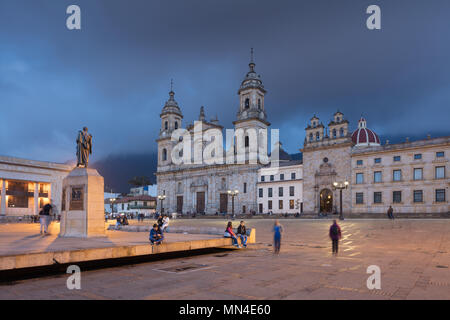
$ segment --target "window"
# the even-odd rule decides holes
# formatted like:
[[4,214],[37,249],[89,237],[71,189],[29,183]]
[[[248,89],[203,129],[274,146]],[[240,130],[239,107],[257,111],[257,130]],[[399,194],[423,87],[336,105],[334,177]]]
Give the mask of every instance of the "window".
[[271,210],[272,210],[272,202],[270,199],[268,202],[268,209]]
[[279,197],[283,197],[283,187],[279,187],[279,188],[278,192],[279,190],[278,194],[279,192]]
[[316,140],[320,140],[320,133],[318,132],[316,132]]
[[292,200],[289,200],[289,209],[294,209],[294,200],[290,199]]
[[375,171],[374,174],[374,183],[381,183],[382,181],[382,172],[380,171]]
[[382,192],[374,192],[374,203],[378,203],[376,204],[382,203]]
[[362,173],[356,173],[356,184],[363,184],[364,182],[364,174]]
[[402,177],[401,170],[393,170],[393,181],[401,181]]
[[265,180],[265,176],[261,176],[261,182],[264,182]]
[[144,201],[143,204],[146,208],[147,206],[147,201]]
[[413,179],[416,180],[422,180],[423,178],[423,169],[421,168],[414,168],[414,175]]
[[178,129],[178,123],[179,122],[175,121],[175,129]]
[[258,108],[260,111],[261,107],[261,99],[258,99]]
[[375,158],[374,161],[375,164],[377,164],[381,163],[381,158]]
[[249,147],[249,136],[245,136],[245,147]]
[[164,148],[162,151],[162,161],[166,161],[167,159],[167,150]]
[[263,189],[261,188],[259,188],[259,197],[262,198],[263,196]]
[[165,130],[168,130],[168,123],[169,122],[165,121],[164,126]]
[[268,197],[272,197],[272,188],[268,188]]
[[290,186],[289,189],[289,196],[292,196],[290,197],[294,196],[295,192],[295,187],[294,186]]
[[415,160],[419,160],[422,159],[422,154],[414,154],[414,158]]
[[356,204],[361,204],[365,203],[363,201],[363,193],[356,193]]
[[436,152],[436,156],[437,158],[442,157],[444,157],[444,152],[442,151],[440,152]]
[[284,180],[284,174],[280,174],[280,180]]
[[340,136],[343,137],[344,137],[344,128],[340,128]]
[[246,98],[245,101],[245,107],[246,109],[249,108],[249,98]]
[[244,182],[243,187],[243,193],[247,193],[247,184],[248,183]]
[[447,201],[444,199],[446,198],[445,195],[445,189],[436,189],[436,194],[435,201],[438,202],[443,202]]
[[270,175],[270,181],[274,181],[274,175]]
[[309,141],[312,142],[313,140],[313,135],[311,132],[309,136]]
[[279,209],[283,209],[283,200],[279,200]]
[[340,122],[340,117],[336,117],[336,122]]
[[421,190],[414,190],[413,195],[413,199],[414,203],[419,203],[423,202],[423,191]]
[[332,132],[332,137],[335,138],[337,137],[337,133],[336,129],[333,129]]
[[295,173],[291,173],[291,180],[295,180],[296,178],[296,173],[294,172]]
[[358,165],[356,166],[362,166],[363,164],[363,160],[357,160],[356,164]]
[[402,199],[402,192],[400,191],[393,191],[393,202],[396,203],[401,203]]
[[401,160],[401,157],[399,156],[394,156],[393,159],[394,162],[397,162]]
[[439,166],[441,167],[435,167],[435,178],[438,179],[444,179],[445,177],[445,167],[443,166]]

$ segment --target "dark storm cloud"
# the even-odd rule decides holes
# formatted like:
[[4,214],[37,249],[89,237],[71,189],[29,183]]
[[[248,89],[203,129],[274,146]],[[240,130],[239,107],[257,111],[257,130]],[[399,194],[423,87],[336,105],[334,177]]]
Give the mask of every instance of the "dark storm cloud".
[[[450,3],[446,0],[420,1],[273,1],[141,0],[37,1],[5,0],[0,3],[0,154],[55,161],[65,161],[73,158],[75,133],[86,124],[94,136],[94,160],[120,153],[153,153],[160,124],[159,113],[168,96],[170,79],[174,77],[176,98],[182,108],[186,123],[196,119],[201,105],[205,106],[207,118],[218,116],[222,125],[229,128],[236,115],[238,100],[236,92],[248,68],[250,46],[255,48],[256,69],[261,75],[267,90],[266,105],[269,120],[274,128],[280,128],[281,139],[289,152],[296,152],[303,144],[304,128],[312,115],[317,114],[325,124],[338,108],[350,119],[352,129],[362,113],[367,119],[368,125],[384,137],[417,137],[432,133],[448,134],[450,91],[450,44],[448,40]],[[382,31],[370,31],[365,27],[366,9],[369,4],[379,4],[382,11]],[[80,5],[82,13],[82,31],[70,31],[65,28],[66,8],[71,4]]]

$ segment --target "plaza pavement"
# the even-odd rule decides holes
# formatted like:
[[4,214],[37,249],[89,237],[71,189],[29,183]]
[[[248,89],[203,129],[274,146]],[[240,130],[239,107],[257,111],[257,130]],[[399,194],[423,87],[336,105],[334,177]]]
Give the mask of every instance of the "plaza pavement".
[[[68,274],[21,281],[0,287],[0,299],[190,299],[194,300],[227,299],[440,299],[450,299],[450,220],[346,220],[340,223],[343,230],[343,236],[338,257],[332,255],[328,235],[330,220],[308,220],[280,219],[285,230],[280,255],[273,255],[271,245],[273,220],[249,220],[246,225],[256,228],[256,243],[251,248],[221,253],[159,261],[99,270],[87,271],[81,273],[81,290],[69,290],[65,287]],[[369,275],[365,272],[370,264],[381,267],[381,290],[369,290],[365,284]],[[186,225],[225,226],[226,220],[205,220],[194,219],[171,221],[172,225]],[[141,233],[117,232],[132,237]],[[187,270],[179,273],[173,270]],[[238,221],[233,225],[237,227]]]

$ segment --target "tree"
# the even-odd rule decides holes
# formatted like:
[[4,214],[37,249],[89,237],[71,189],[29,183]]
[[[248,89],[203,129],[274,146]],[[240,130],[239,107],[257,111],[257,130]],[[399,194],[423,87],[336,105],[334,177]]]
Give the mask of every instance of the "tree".
[[150,180],[148,177],[144,176],[136,176],[128,181],[129,184],[134,186],[137,187],[146,186],[151,184]]

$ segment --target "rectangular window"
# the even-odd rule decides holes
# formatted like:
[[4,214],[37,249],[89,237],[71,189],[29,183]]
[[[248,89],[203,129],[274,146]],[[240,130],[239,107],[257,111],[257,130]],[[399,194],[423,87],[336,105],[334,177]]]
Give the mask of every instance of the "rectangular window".
[[362,173],[356,173],[356,184],[363,184],[364,182],[364,174]]
[[356,204],[362,204],[364,203],[363,198],[363,193],[356,193]]
[[440,152],[436,152],[436,156],[437,158],[442,157],[444,157],[444,152],[442,151]]
[[291,173],[291,180],[295,180],[296,178],[296,173],[294,172],[295,173]]
[[243,193],[247,193],[247,184],[248,183],[244,182],[243,187]]
[[402,192],[400,191],[393,191],[393,202],[396,203],[401,203],[402,199]]
[[402,177],[401,170],[394,170],[393,173],[393,181],[401,181]]
[[265,176],[261,176],[261,182],[264,182],[265,180]]
[[401,160],[401,157],[399,156],[394,156],[393,159],[394,162],[397,162]]
[[357,160],[356,164],[357,162],[357,166],[362,166],[363,164],[363,160]]
[[444,179],[445,177],[445,167],[443,166],[439,166],[441,167],[435,167],[435,178],[438,179]]
[[259,188],[259,197],[262,198],[263,196],[263,189],[261,188]]
[[268,209],[271,210],[272,210],[272,202],[270,199],[268,202]]
[[278,194],[279,192],[279,197],[283,197],[283,187],[279,187],[279,191]]
[[295,192],[295,187],[294,186],[290,186],[289,189],[289,196],[292,196],[290,197],[294,196]]
[[380,171],[375,171],[374,174],[374,182],[377,183],[381,183],[382,181],[382,172]]
[[270,181],[274,181],[274,175],[270,175]]
[[419,160],[422,159],[422,154],[414,154],[414,158],[415,160]]
[[413,199],[414,203],[419,203],[423,202],[423,191],[421,190],[414,190],[413,195]]
[[423,178],[423,169],[421,168],[415,168],[414,171],[414,180],[422,180]]
[[284,174],[280,174],[280,179],[281,181],[284,180]]
[[268,188],[268,197],[272,197],[272,188]]
[[382,192],[374,192],[374,203],[378,203],[376,204],[382,203]]
[[435,198],[436,202],[443,202],[447,201],[444,199],[446,198],[445,193],[445,189],[436,189],[436,196]]
[[381,163],[381,158],[375,158],[374,161],[375,164],[377,164]]
[[283,200],[279,200],[279,209],[283,209]]
[[289,207],[290,209],[294,209],[294,204],[295,206],[294,201],[292,198],[290,201],[289,199]]

